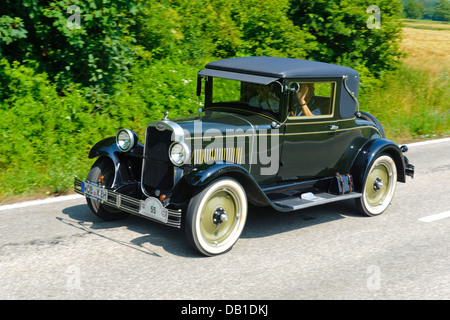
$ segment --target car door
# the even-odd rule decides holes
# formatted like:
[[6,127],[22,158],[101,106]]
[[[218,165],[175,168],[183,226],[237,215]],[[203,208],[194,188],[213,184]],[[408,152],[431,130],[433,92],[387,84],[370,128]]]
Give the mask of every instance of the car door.
[[[284,132],[283,138],[279,172],[277,178],[279,181],[296,180],[305,180],[318,179],[335,175],[335,165],[339,159],[339,155],[335,152],[334,143],[335,132],[339,128],[337,118],[335,112],[336,82],[330,81],[293,80],[289,82],[290,89],[296,83],[300,84],[300,89],[295,92],[290,94],[288,105],[288,116],[282,128],[279,128]],[[294,114],[293,111],[296,107],[298,96],[302,86],[308,83],[314,85],[314,93],[308,101],[307,106],[314,110],[314,105],[320,105],[320,112],[314,112],[314,115],[310,116],[303,114]]]

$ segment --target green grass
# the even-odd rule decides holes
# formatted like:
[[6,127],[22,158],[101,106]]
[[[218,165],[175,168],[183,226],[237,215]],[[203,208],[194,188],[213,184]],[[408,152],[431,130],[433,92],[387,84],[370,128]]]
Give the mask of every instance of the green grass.
[[402,64],[398,71],[387,76],[382,85],[360,94],[360,102],[361,110],[369,112],[378,118],[385,130],[387,138],[399,143],[411,140],[450,135],[450,93],[449,76],[447,72],[437,75]]
[[450,22],[441,21],[437,21],[420,19],[404,19],[403,21],[404,27],[420,29],[431,30],[443,30],[450,31]]

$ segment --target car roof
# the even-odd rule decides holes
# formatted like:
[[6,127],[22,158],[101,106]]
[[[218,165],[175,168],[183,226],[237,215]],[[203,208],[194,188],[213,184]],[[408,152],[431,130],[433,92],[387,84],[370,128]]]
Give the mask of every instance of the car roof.
[[348,67],[327,63],[308,60],[276,57],[239,57],[215,61],[207,64],[204,69],[198,72],[198,77],[216,77],[228,79],[262,84],[266,85],[272,82],[284,79],[322,79],[338,78],[342,79],[342,88],[339,100],[340,106],[339,113],[340,119],[348,119],[354,117],[358,105],[357,101],[359,85],[359,76],[357,71]]
[[273,57],[237,57],[215,61],[207,64],[204,70],[200,71],[199,75],[209,75],[214,76],[213,70],[219,71],[216,75],[220,77],[220,71],[228,73],[239,73],[251,76],[267,77],[272,79],[293,78],[308,78],[325,77],[330,78],[357,75],[357,73],[354,69],[343,66],[321,62],[306,60],[289,58]]

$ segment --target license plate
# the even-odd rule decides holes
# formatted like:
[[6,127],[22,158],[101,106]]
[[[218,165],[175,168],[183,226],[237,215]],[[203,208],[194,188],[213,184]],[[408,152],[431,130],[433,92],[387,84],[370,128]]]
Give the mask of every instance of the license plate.
[[155,219],[164,223],[167,223],[168,219],[168,210],[162,206],[161,202],[157,199],[152,197],[150,197],[145,200],[140,201],[140,209],[139,211],[142,215]]
[[108,199],[108,190],[91,183],[86,181],[87,182],[82,182],[81,189],[81,191],[85,193],[86,196],[100,200],[105,201],[109,200]]

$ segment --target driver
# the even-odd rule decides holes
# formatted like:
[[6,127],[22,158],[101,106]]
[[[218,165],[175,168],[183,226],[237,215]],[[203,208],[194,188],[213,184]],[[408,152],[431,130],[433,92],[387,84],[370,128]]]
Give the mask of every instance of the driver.
[[294,99],[292,110],[290,113],[291,116],[312,116],[315,114],[320,114],[320,110],[318,108],[314,109],[314,114],[310,109],[308,105],[309,103],[311,106],[315,103],[312,98],[314,97],[314,92],[315,88],[313,83],[303,83],[299,85],[301,89],[296,92],[297,99]]
[[296,93],[297,99],[294,99],[292,106],[292,109],[289,114],[291,116],[309,116],[329,114],[330,112],[330,98],[326,97],[319,97],[314,95],[315,88],[314,83],[297,83],[300,85],[300,89]]

